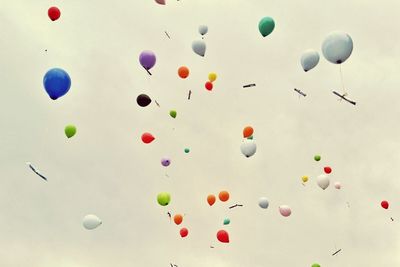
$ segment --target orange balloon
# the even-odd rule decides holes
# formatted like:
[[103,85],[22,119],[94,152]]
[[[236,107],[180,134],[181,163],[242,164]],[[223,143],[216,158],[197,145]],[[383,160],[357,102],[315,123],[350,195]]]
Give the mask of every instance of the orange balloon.
[[247,138],[252,136],[254,131],[252,127],[250,126],[248,126],[243,129],[243,134],[244,138]]
[[178,214],[174,216],[174,220],[175,224],[179,225],[181,224],[183,220],[183,216],[179,214]]
[[216,199],[217,198],[213,195],[208,195],[207,200],[208,204],[211,206],[215,203]]
[[178,69],[178,73],[179,77],[181,77],[183,79],[187,78],[189,75],[189,70],[186,66],[182,66]]
[[224,202],[228,201],[229,197],[229,193],[226,191],[221,191],[219,194],[219,199],[223,202]]

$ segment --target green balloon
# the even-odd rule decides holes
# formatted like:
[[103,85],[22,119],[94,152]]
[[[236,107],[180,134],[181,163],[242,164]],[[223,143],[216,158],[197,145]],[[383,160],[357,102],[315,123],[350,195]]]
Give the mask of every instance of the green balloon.
[[170,195],[171,194],[164,192],[158,194],[157,199],[158,203],[162,206],[167,206],[171,200]]
[[265,37],[271,33],[274,29],[275,27],[275,23],[273,19],[269,17],[264,17],[264,18],[260,20],[259,25],[259,30],[263,37]]
[[69,138],[73,137],[76,133],[76,127],[73,125],[68,125],[64,128],[66,129],[64,130],[67,137]]
[[184,151],[185,153],[189,153],[190,151],[190,149],[189,148],[185,148]]
[[224,219],[224,223],[222,224],[226,225],[230,224],[230,220],[231,219],[228,218]]
[[253,136],[251,136],[246,139],[250,140],[253,140]]
[[320,161],[321,157],[320,155],[315,155],[314,158],[315,161]]
[[174,110],[171,110],[169,114],[170,114],[171,117],[176,118],[177,114],[178,113]]
[[310,267],[321,267],[319,264],[315,263]]

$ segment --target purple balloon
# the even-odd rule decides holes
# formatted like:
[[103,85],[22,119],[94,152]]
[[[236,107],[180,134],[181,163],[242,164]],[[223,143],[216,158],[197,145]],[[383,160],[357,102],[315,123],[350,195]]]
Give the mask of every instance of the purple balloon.
[[161,160],[161,164],[165,167],[169,166],[171,162],[169,159],[165,158],[164,158]]
[[156,58],[155,54],[151,51],[143,51],[140,55],[139,60],[141,65],[147,70],[149,70],[154,66],[156,62]]

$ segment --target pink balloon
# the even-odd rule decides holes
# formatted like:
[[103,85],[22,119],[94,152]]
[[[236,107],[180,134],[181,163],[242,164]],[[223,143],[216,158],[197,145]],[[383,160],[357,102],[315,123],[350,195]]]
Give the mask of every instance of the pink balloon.
[[291,209],[286,205],[281,205],[279,208],[280,214],[285,217],[287,217],[291,215]]
[[165,0],[155,0],[155,2],[161,5],[165,5],[166,4]]
[[340,182],[335,182],[334,187],[337,189],[341,189],[341,185]]

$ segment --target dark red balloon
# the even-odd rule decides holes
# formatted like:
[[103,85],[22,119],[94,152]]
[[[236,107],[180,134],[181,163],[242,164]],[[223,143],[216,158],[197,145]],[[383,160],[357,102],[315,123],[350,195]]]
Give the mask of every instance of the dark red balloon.
[[48,10],[48,15],[51,20],[54,21],[60,18],[61,13],[59,9],[56,7],[50,7]]
[[382,208],[387,209],[388,209],[389,205],[389,203],[385,200],[381,202],[381,204]]
[[327,166],[328,167],[324,167],[324,171],[326,174],[330,174],[332,171],[332,169],[331,168]]
[[152,134],[148,133],[144,133],[141,138],[144,143],[147,144],[151,143],[154,139],[155,141],[155,137]]
[[188,229],[187,228],[183,228],[180,230],[180,234],[182,238],[186,237],[188,234]]
[[217,237],[217,238],[220,242],[225,243],[229,243],[229,236],[228,232],[227,232],[224,230],[220,230],[219,232],[218,230]]
[[213,89],[213,85],[209,80],[207,83],[206,81],[205,88],[210,91]]

